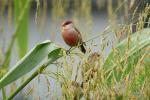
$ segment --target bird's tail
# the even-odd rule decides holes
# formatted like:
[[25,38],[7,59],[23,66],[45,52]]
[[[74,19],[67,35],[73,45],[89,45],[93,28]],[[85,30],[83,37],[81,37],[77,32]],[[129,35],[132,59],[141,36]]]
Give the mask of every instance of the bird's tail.
[[81,44],[80,49],[83,53],[86,53],[86,50],[83,44],[82,46]]

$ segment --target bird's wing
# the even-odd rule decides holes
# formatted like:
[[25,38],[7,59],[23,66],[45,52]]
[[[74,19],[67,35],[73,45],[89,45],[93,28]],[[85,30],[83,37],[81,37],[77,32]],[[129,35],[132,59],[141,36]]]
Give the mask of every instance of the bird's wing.
[[79,42],[83,43],[81,42],[83,42],[81,34],[79,30],[75,27],[74,26],[75,32],[76,30],[80,39],[79,38]]

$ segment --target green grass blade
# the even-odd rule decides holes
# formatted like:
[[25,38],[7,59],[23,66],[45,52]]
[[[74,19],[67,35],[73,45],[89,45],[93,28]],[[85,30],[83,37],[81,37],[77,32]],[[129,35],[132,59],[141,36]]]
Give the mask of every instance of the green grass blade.
[[6,100],[6,92],[4,88],[2,88],[2,92],[3,100]]
[[[118,51],[113,51],[110,53],[105,61],[104,66],[105,69],[108,69],[113,67],[115,62],[118,58],[119,56],[123,59],[119,59],[122,61],[121,62],[125,61],[128,57],[130,57],[141,50],[149,46],[150,44],[150,29],[145,29],[143,30],[139,32],[141,33],[135,33],[131,36],[131,40],[129,49],[127,49],[128,41],[128,39],[126,39],[119,43],[115,49]],[[125,58],[126,56],[127,58]],[[140,35],[137,35],[138,34]]]
[[[18,49],[19,57],[22,58],[25,54],[27,52],[28,42],[28,26],[29,18],[30,2],[28,3],[28,7],[29,8],[25,9],[25,12],[22,19],[21,23],[17,32],[17,39]],[[25,3],[29,1],[25,0],[15,0],[14,3],[15,20],[16,26],[17,26],[19,21],[18,21],[22,12],[22,7],[23,9],[25,5],[23,4],[27,4]]]
[[32,70],[34,68],[40,64],[46,57],[48,58],[49,53],[53,51],[54,50],[58,49],[59,47],[57,46],[53,43],[49,41],[46,41],[44,42],[40,44],[39,44],[24,56],[12,69],[8,71],[9,72],[5,74],[4,77],[1,78],[0,83],[0,88],[1,88],[7,85],[21,77]]
[[[142,56],[144,54],[143,50],[145,49],[143,48],[146,48],[150,46],[150,29],[144,29],[141,31],[136,33],[131,36],[131,40],[129,46],[128,45],[128,39],[126,39],[119,43],[115,49],[109,54],[104,64],[104,68],[106,71],[106,75],[109,82],[110,83],[111,78],[112,80],[112,75],[114,75],[116,81],[120,81],[121,78],[126,77],[124,76],[131,72],[131,70],[135,70],[135,66],[136,66],[139,60]],[[149,60],[150,60],[150,59],[146,59]],[[147,62],[149,62],[148,60]]]
[[24,8],[23,8],[20,16],[18,20],[18,24],[17,22],[16,25],[17,23],[15,31],[13,35],[10,43],[7,50],[6,51],[5,58],[2,64],[2,68],[6,69],[7,70],[9,66],[10,62],[11,54],[12,49],[15,42],[16,38],[18,34],[18,30],[19,30],[22,23],[23,18],[26,12],[25,13],[26,9],[30,8],[29,7],[30,2],[31,4],[31,0],[26,0],[26,3],[24,4]]
[[7,100],[12,100],[14,96],[16,96],[29,82],[33,79],[41,72],[50,64],[62,56],[62,52],[61,48],[59,48],[54,50],[48,54],[48,60],[34,72],[33,72],[31,76],[19,86],[16,90],[17,91],[15,91],[9,96]]

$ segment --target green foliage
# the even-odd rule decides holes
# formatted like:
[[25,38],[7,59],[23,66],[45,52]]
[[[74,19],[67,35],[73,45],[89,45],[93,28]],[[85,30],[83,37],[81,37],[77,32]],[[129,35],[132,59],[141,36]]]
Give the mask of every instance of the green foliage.
[[50,53],[57,49],[60,47],[58,47],[53,43],[49,41],[46,41],[44,42],[40,44],[39,44],[29,52],[17,63],[16,64],[15,66],[4,75],[5,76],[1,78],[0,83],[0,88],[1,88],[20,78],[24,75],[28,73],[33,69],[36,67],[38,67],[38,66],[44,59],[48,57],[48,53],[49,55],[49,59],[54,58],[52,57],[57,58],[57,56],[55,56],[55,52],[56,52],[56,54],[60,52],[56,51],[53,53],[52,54]]
[[15,31],[9,45],[6,51],[5,58],[3,62],[2,67],[3,68],[7,70],[9,66],[11,58],[11,52],[17,36],[18,34],[19,29],[20,31],[20,27],[22,23],[22,21],[25,19],[23,19],[26,13],[27,9],[29,9],[29,7],[31,0],[26,0],[26,2],[23,9],[22,9],[16,24],[17,24],[16,27]]
[[[120,43],[116,46],[118,47],[113,48],[113,50],[109,55],[106,60],[104,64],[104,68],[109,75],[108,77],[109,83],[110,85],[110,80],[113,74],[115,75],[115,77],[116,81],[120,81],[121,77],[122,79],[131,72],[131,70],[135,69],[136,65],[137,67],[138,62],[142,56],[143,55],[149,52],[145,52],[145,48],[149,47],[150,43],[150,38],[149,29],[143,29],[143,30],[133,34],[130,38],[130,41],[128,41],[128,38],[124,40]],[[150,58],[147,58],[148,61],[150,61]]]
[[[95,53],[87,58],[84,55],[83,58],[78,56],[81,60],[81,62],[77,66],[78,68],[76,71],[75,75],[77,76],[77,80],[74,81],[70,76],[74,75],[72,71],[74,69],[75,59],[74,57],[67,59],[66,64],[63,60],[61,67],[62,65],[65,72],[60,74],[62,74],[63,78],[61,81],[63,85],[62,86],[63,97],[66,99],[72,99],[79,96],[77,93],[83,94],[82,97],[86,99],[90,99],[91,98],[96,99],[100,98],[107,99],[129,99],[133,97],[141,98],[143,95],[145,99],[146,98],[148,97],[150,92],[146,89],[148,89],[150,84],[148,82],[150,81],[149,76],[150,78],[150,68],[149,70],[150,62],[150,54],[149,50],[150,46],[150,29],[144,29],[142,30],[137,32],[126,38],[119,43],[115,46],[114,45],[112,50],[104,62],[102,58]],[[83,75],[79,74],[78,69],[80,69],[82,74]],[[72,82],[74,82],[78,85],[73,86]],[[80,92],[76,92],[79,88]],[[80,81],[78,80],[82,80],[82,82]],[[68,72],[71,71],[71,73]]]
[[18,93],[31,81],[39,74],[50,64],[51,64],[59,58],[63,56],[62,55],[63,53],[61,48],[56,48],[58,49],[55,49],[48,54],[48,58],[45,63],[36,70],[34,71],[30,77],[25,80],[27,81],[24,81],[11,95],[6,99],[10,100],[13,99],[14,96],[18,94],[16,93]]
[[16,28],[17,26],[19,21],[18,21],[21,15],[23,9],[21,9],[25,7],[25,6],[24,4],[28,3],[28,6],[26,10],[25,8],[25,11],[23,12],[25,12],[22,18],[21,23],[17,32],[17,39],[18,49],[19,57],[22,58],[25,54],[27,52],[28,44],[28,29],[29,17],[30,3],[29,4],[27,0],[14,0],[14,6],[15,18]]
[[150,45],[150,36],[149,38],[150,34],[149,33],[150,29],[144,29],[140,31],[135,33],[129,38],[131,38],[130,41],[129,45],[128,43],[128,38],[125,39],[117,45],[109,55],[106,60],[104,65],[107,70],[108,67],[112,67],[112,66],[115,62],[117,60],[121,58],[122,58],[121,60],[122,62],[126,60],[125,57],[127,57],[127,58],[133,55],[137,52],[138,52],[143,49]]
[[[150,94],[149,90],[150,86],[149,81],[150,83],[150,51],[149,53],[150,47],[150,29],[143,29],[144,20],[147,16],[149,12],[149,6],[142,10],[140,14],[136,10],[129,15],[129,7],[128,2],[132,6],[130,3],[125,0],[123,2],[119,0],[117,2],[117,6],[114,7],[112,0],[107,1],[108,15],[111,22],[110,26],[111,30],[115,29],[116,37],[118,38],[123,37],[121,33],[125,34],[128,33],[128,37],[117,44],[113,48],[111,52],[108,56],[105,61],[101,59],[101,54],[96,52],[94,55],[99,54],[95,57],[86,55],[86,56],[79,53],[75,54],[71,52],[70,56],[64,56],[62,54],[62,49],[53,43],[49,41],[39,44],[29,52],[26,54],[27,49],[28,45],[28,34],[29,16],[30,4],[32,0],[14,0],[13,5],[14,3],[15,27],[16,28],[7,50],[6,51],[5,58],[0,69],[0,88],[2,91],[3,99],[11,100],[15,96],[32,80],[39,74],[44,74],[59,81],[61,85],[62,99],[78,99],[82,97],[86,99],[137,99],[133,97],[138,97],[138,99],[143,99],[148,98]],[[59,21],[63,18],[67,17],[68,11],[72,13],[68,16],[74,19],[75,23],[80,19],[84,21],[84,25],[79,21],[79,23],[82,27],[91,23],[92,19],[92,4],[92,0],[73,0],[70,4],[70,0],[53,0],[51,9],[52,13],[52,21]],[[42,10],[47,8],[47,4],[48,0],[44,0],[43,6],[41,0],[36,0],[37,6],[35,18],[35,21],[40,23],[45,24],[44,17],[42,18],[40,14],[46,15],[46,11]],[[11,91],[11,95],[7,98],[6,92],[4,87],[17,80],[21,78],[31,71],[33,71],[29,77],[14,91]],[[20,58],[22,58],[13,68],[8,71],[10,60],[11,62],[11,55],[12,49],[16,40],[17,40],[18,53]],[[58,72],[52,72],[44,69],[55,61],[62,56],[63,56],[63,61],[61,61],[54,64],[58,67]],[[119,20],[117,14],[120,10],[121,14],[125,13],[125,18],[122,27],[117,27]],[[6,0],[1,0],[0,8],[0,15],[4,18],[3,14],[7,5]],[[136,25],[137,30],[141,30],[131,35],[132,30],[128,29],[132,26]],[[105,2],[101,3],[102,0],[96,0],[98,7],[100,4],[105,5]],[[126,22],[130,25],[125,25]],[[136,0],[132,2],[134,4]],[[42,5],[44,9],[41,9]],[[139,19],[137,21],[133,19]],[[44,3],[46,6],[44,8]],[[52,22],[54,26],[55,23]],[[90,28],[90,26],[87,27]],[[75,76],[75,78],[72,77]]]

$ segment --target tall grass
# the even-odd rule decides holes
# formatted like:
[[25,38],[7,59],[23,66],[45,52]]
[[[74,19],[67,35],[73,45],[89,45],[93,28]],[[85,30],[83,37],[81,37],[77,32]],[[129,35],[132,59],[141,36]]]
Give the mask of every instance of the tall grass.
[[[15,19],[16,27],[12,39],[9,44],[7,49],[1,55],[1,48],[0,51],[0,77],[2,77],[0,83],[1,84],[0,88],[2,88],[3,99],[10,99],[17,95],[31,80],[40,74],[44,75],[47,84],[48,92],[51,87],[50,85],[49,78],[52,78],[58,81],[60,85],[61,96],[57,96],[56,98],[63,99],[71,99],[77,100],[82,98],[87,100],[104,99],[148,99],[150,94],[149,87],[150,89],[149,78],[150,72],[149,68],[150,64],[150,29],[144,29],[145,22],[150,11],[150,7],[148,4],[138,13],[140,3],[135,6],[133,11],[130,11],[130,6],[128,0],[122,0],[122,2],[119,0],[115,3],[111,0],[107,0],[107,2],[99,0],[96,1],[99,9],[104,5],[107,4],[106,8],[108,12],[109,20],[108,18],[110,24],[103,34],[107,36],[113,32],[115,34],[116,42],[111,44],[109,39],[103,39],[103,43],[98,45],[102,46],[102,51],[98,50],[99,52],[91,52],[92,47],[93,45],[88,46],[87,50],[88,54],[84,55],[76,50],[71,51],[70,55],[63,54],[60,59],[53,63],[44,63],[42,67],[33,72],[31,77],[29,77],[14,90],[10,91],[12,95],[8,95],[4,87],[17,79],[22,77],[24,74],[29,72],[35,67],[34,60],[37,66],[40,61],[44,60],[45,55],[48,61],[60,53],[57,52],[50,53],[51,48],[41,49],[43,45],[37,49],[36,47],[37,52],[35,52],[26,54],[27,49],[28,45],[28,25],[29,27],[28,19],[30,6],[32,2],[29,0],[16,0],[12,2],[14,5]],[[78,24],[82,19],[88,27],[92,24],[92,6],[91,4],[92,0],[52,0],[52,16],[53,22],[57,22],[56,23],[64,18],[68,15]],[[36,23],[41,25],[43,29],[46,23],[47,6],[50,6],[46,4],[47,0],[43,4],[43,8],[41,8],[42,3],[38,0],[36,0],[36,8],[35,19]],[[13,71],[9,69],[9,64],[11,60],[11,55],[16,39],[18,43],[17,46],[19,49],[18,53],[20,58],[27,54],[22,60],[17,63]],[[4,0],[2,0],[1,13],[1,18],[4,19],[3,15],[7,4]],[[52,72],[51,70],[45,69],[49,64],[54,64],[57,68],[57,72]],[[104,54],[100,52],[105,51],[109,45],[112,47],[111,52],[104,59]],[[25,94],[27,95],[31,94],[34,95],[35,86]],[[50,93],[52,98],[56,94]],[[20,70],[21,67],[26,68],[25,70]],[[69,12],[71,8],[74,12]],[[45,96],[49,97],[49,93]],[[46,51],[43,56],[43,51]],[[19,73],[17,76],[15,72]],[[21,10],[20,7],[24,7]],[[38,58],[36,54],[40,56]],[[27,56],[31,54],[31,56]]]

